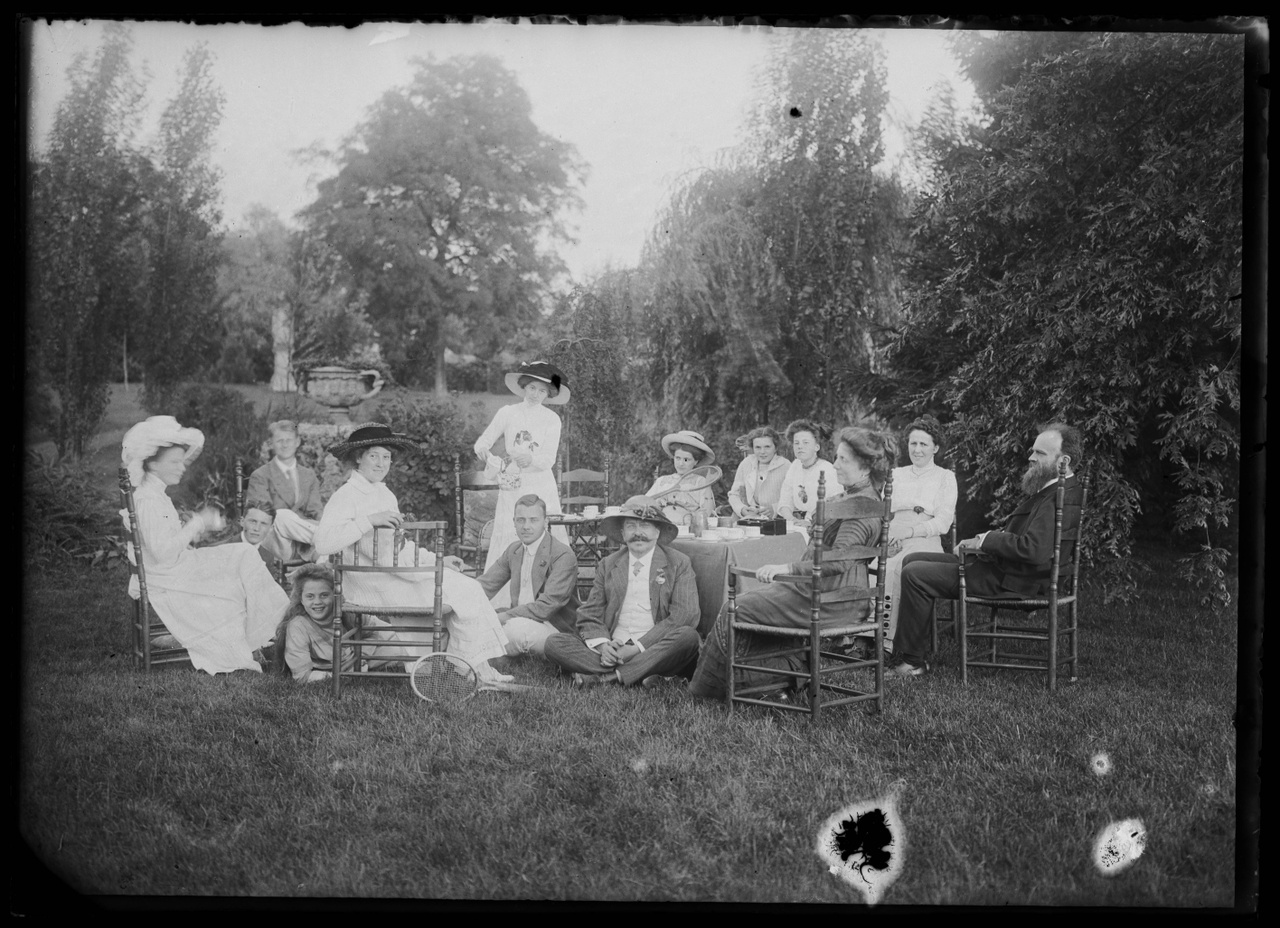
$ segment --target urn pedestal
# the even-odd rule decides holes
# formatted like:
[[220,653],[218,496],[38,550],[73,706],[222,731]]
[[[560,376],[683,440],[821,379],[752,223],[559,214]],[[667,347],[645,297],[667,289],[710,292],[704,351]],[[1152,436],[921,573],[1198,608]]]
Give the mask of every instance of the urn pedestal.
[[385,382],[377,370],[358,370],[337,366],[322,366],[314,368],[303,368],[296,371],[299,389],[312,400],[328,408],[332,422],[340,424],[351,422],[348,409],[377,395]]

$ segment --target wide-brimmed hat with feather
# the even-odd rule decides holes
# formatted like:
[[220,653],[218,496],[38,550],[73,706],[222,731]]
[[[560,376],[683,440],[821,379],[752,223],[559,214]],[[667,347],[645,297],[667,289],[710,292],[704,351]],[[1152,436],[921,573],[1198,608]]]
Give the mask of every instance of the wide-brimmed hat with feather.
[[505,382],[509,390],[517,396],[524,396],[523,388],[518,384],[522,378],[527,377],[546,383],[549,388],[548,397],[544,400],[545,405],[563,405],[569,401],[570,393],[567,379],[561,370],[553,364],[543,361],[531,361],[520,364],[516,371],[505,374]]

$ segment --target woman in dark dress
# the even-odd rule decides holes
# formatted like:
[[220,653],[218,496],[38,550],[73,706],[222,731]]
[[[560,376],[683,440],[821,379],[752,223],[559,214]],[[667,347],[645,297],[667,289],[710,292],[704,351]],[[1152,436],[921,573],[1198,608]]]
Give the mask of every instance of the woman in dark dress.
[[[852,548],[878,545],[882,520],[878,514],[839,519],[839,501],[861,499],[878,501],[896,458],[896,439],[890,434],[847,426],[837,434],[835,471],[844,491],[828,497],[828,511],[832,513],[823,527],[822,591],[851,587],[865,589],[868,585],[867,560],[850,557]],[[779,574],[810,575],[813,568],[815,541],[811,541],[800,563],[764,565],[756,573],[757,579],[770,586],[737,597],[737,613],[740,621],[780,627],[807,627],[811,618],[811,599],[808,585],[773,580]],[[709,699],[723,699],[727,688],[728,661],[726,650],[728,620],[727,607],[722,610],[703,647],[689,692]],[[752,654],[778,648],[776,638],[736,631],[735,640],[738,657],[749,658]],[[859,619],[867,614],[869,602],[823,605],[821,619]],[[806,656],[793,655],[765,662],[783,668],[802,671]],[[743,685],[760,682],[748,676]]]

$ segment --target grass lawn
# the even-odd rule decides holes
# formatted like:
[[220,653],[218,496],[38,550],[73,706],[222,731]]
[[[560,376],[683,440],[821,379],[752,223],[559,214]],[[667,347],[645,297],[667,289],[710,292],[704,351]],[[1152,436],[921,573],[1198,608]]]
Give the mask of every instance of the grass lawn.
[[[678,689],[572,692],[536,658],[508,661],[518,680],[547,687],[529,695],[483,694],[462,707],[434,708],[420,702],[402,680],[351,685],[337,702],[328,690],[249,673],[213,677],[187,669],[135,673],[127,653],[125,575],[89,573],[27,577],[22,638],[19,829],[35,856],[76,892],[149,895],[348,896],[477,899],[860,902],[862,897],[829,873],[815,851],[818,830],[827,817],[849,803],[882,795],[900,778],[906,782],[898,806],[906,832],[905,866],[884,904],[1232,906],[1235,875],[1235,625],[1228,616],[1208,630],[1191,594],[1172,585],[1173,570],[1158,570],[1140,605],[1103,607],[1097,594],[1086,600],[1082,680],[1050,697],[1037,676],[984,672],[963,689],[949,637],[935,671],[919,680],[891,681],[884,715],[833,709],[819,728],[800,718],[697,702]],[[1149,833],[1145,855],[1119,876],[1101,877],[1092,864],[1093,839],[1109,821],[1140,817]],[[1097,776],[1089,765],[1099,750],[1112,758],[1110,775]]]

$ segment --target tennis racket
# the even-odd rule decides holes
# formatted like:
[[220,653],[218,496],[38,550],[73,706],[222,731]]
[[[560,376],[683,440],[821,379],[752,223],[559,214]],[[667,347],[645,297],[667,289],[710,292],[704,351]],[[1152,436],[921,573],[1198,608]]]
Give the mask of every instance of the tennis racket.
[[683,476],[677,485],[667,490],[653,494],[649,497],[656,500],[678,492],[692,492],[710,487],[719,482],[723,474],[719,467],[712,465],[705,465],[693,469]]
[[438,652],[424,655],[414,662],[409,671],[411,685],[417,696],[430,703],[462,703],[474,696],[479,688],[477,675],[471,665],[456,655]]

